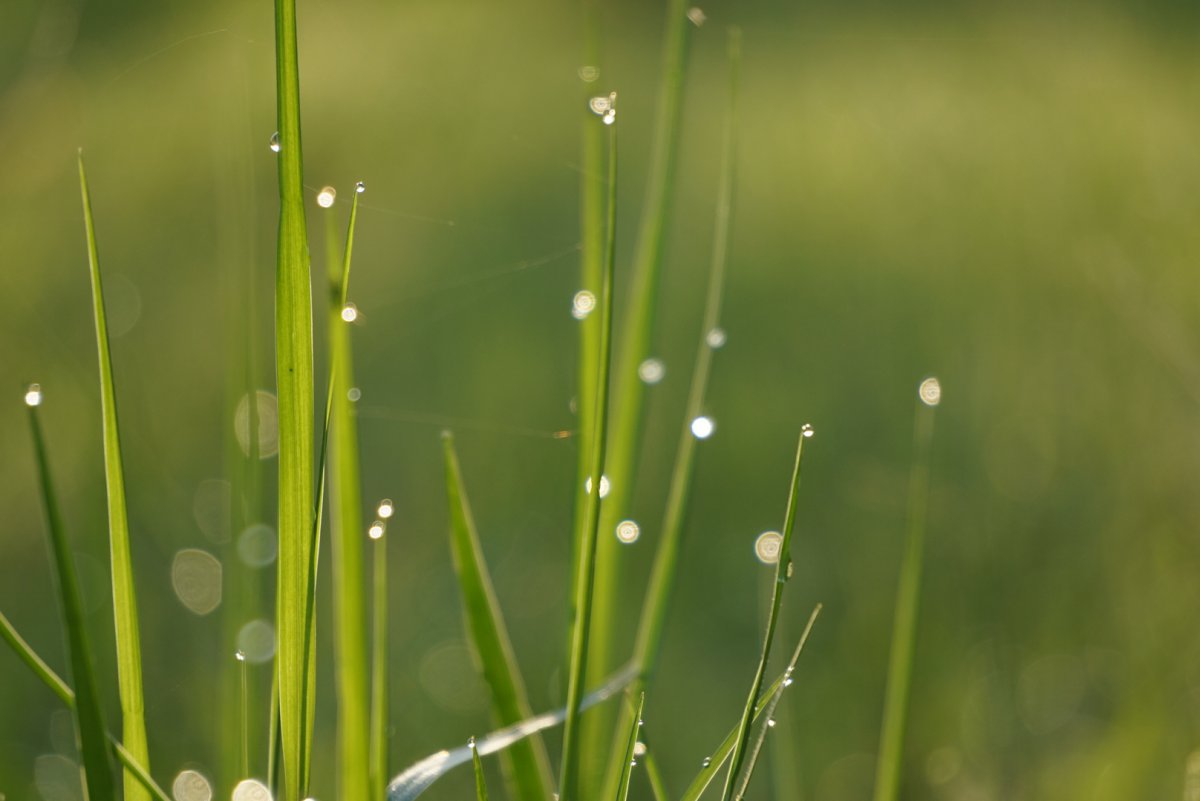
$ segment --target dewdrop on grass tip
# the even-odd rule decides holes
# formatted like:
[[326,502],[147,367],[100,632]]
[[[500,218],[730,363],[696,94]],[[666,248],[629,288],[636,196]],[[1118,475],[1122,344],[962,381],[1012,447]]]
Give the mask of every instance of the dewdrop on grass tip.
[[703,440],[711,437],[715,430],[715,423],[710,417],[704,416],[699,416],[692,420],[690,427],[691,432],[695,438]]
[[318,193],[316,199],[318,205],[322,208],[329,208],[334,205],[336,198],[336,189],[331,186],[324,186]]
[[35,383],[29,386],[24,396],[24,401],[27,406],[31,407],[37,407],[41,405],[43,398],[43,394],[39,384]]
[[939,380],[935,377],[928,377],[922,381],[919,386],[918,393],[920,399],[926,406],[933,407],[937,406],[940,402],[941,396],[941,389]]
[[272,152],[279,153],[281,150],[280,135],[278,131],[276,131],[269,137],[269,148]]
[[393,502],[389,499],[384,499],[380,501],[377,510],[378,517],[384,520],[391,518],[394,513],[394,507]]
[[359,314],[356,305],[353,303],[347,303],[341,311],[341,317],[346,323],[355,322],[358,318]]
[[373,540],[378,540],[382,538],[385,532],[386,527],[384,522],[380,520],[376,520],[370,527],[368,530],[368,537]]

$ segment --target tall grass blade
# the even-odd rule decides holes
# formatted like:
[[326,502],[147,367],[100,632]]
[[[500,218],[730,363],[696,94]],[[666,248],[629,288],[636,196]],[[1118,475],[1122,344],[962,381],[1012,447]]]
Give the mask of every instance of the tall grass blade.
[[[139,626],[133,575],[124,479],[113,373],[93,214],[83,157],[81,150],[78,155],[78,168],[85,226],[99,365],[102,423],[114,611],[118,681],[124,745],[144,766],[149,764],[148,745],[144,713]],[[145,801],[149,795],[132,774],[126,770],[124,777],[124,798],[128,801]]]
[[[701,770],[693,780],[680,801],[697,801],[708,787],[732,753],[740,737],[742,726],[740,720],[713,752],[711,756],[705,760]],[[782,694],[792,683],[792,674],[806,643],[806,639],[801,639],[785,671],[769,685],[756,704],[754,710],[752,725],[759,725],[760,721],[765,724]],[[819,604],[814,610],[811,621],[819,614],[821,606]]]
[[[450,750],[441,750],[413,764],[392,780],[387,788],[387,801],[411,801],[419,796],[435,782],[452,769],[472,760],[471,746],[466,745]],[[481,757],[502,751],[525,738],[564,722],[567,718],[567,706],[498,730],[476,740],[475,747]],[[579,710],[585,710],[608,699],[621,692],[633,678],[634,670],[629,666],[612,675],[598,688],[581,699]]]
[[40,388],[34,385],[26,395],[30,428],[33,439],[42,499],[47,522],[57,584],[65,619],[70,669],[78,691],[75,715],[87,801],[107,801],[116,797],[94,667],[94,660],[86,627],[73,555],[63,526],[51,475],[46,447],[38,411],[42,396]]
[[639,696],[638,704],[634,712],[628,734],[623,756],[623,768],[621,777],[615,797],[617,801],[627,801],[629,793],[632,771],[636,763],[636,747],[640,730],[642,726],[642,714],[644,709],[645,693],[641,692]]
[[370,797],[369,748],[369,662],[367,634],[366,579],[357,421],[348,393],[354,382],[351,329],[347,301],[349,264],[351,259],[359,193],[355,191],[344,255],[338,258],[332,213],[327,214],[329,261],[328,325],[331,366],[330,387],[331,414],[327,468],[329,472],[330,530],[333,551],[334,661],[337,687],[338,797],[347,801],[365,801]]
[[615,270],[617,154],[616,92],[610,95],[610,108],[602,120],[608,127],[608,189],[606,219],[605,265],[598,305],[601,323],[600,349],[597,367],[595,424],[591,433],[591,464],[586,516],[582,533],[578,538],[578,580],[573,601],[567,704],[559,787],[559,801],[575,801],[579,776],[579,708],[587,675],[589,641],[596,570],[597,537],[601,513],[601,490],[607,447],[613,308],[613,279]]
[[387,540],[382,531],[374,540],[373,554],[372,653],[372,685],[371,689],[369,782],[371,799],[380,799],[384,797],[389,772],[388,747],[388,721],[389,699],[387,668],[388,636],[387,609]]
[[781,608],[783,591],[791,572],[790,548],[797,509],[804,441],[814,433],[810,425],[805,424],[798,440],[788,502],[776,567],[776,575],[768,621],[758,668],[743,712],[739,734],[733,749],[722,798],[726,801],[732,799],[736,780],[741,770],[745,757],[755,705],[763,684]]
[[[512,724],[532,716],[525,687],[498,601],[495,594],[466,494],[452,434],[446,431],[443,435],[446,486],[449,509],[451,550],[461,596],[466,627],[483,676],[491,691],[493,716],[500,725]],[[548,754],[540,736],[535,735],[516,744],[505,752],[514,797],[528,801],[540,801],[553,795],[553,783]]]
[[670,796],[653,750],[647,750],[642,756],[645,766],[648,780],[654,801],[669,801]]
[[306,793],[311,726],[307,700],[311,671],[306,669],[311,645],[307,612],[311,583],[314,476],[313,353],[310,273],[304,203],[295,0],[275,0],[276,68],[280,210],[276,282],[276,369],[279,430],[277,632],[277,663],[285,800],[297,801]]
[[473,762],[476,793],[477,801],[488,801],[488,796],[485,777],[481,759],[479,755],[478,750],[475,746],[475,738],[471,737],[468,744],[471,752]]
[[[736,120],[741,33],[737,28],[729,32],[729,105],[725,123],[717,198],[711,268],[702,323],[686,405],[685,417],[672,472],[660,538],[636,635],[633,661],[641,669],[632,689],[639,694],[646,688],[656,669],[667,614],[675,580],[694,467],[697,442],[690,429],[691,421],[703,413],[714,353],[709,337],[719,324],[729,250],[736,162]],[[623,765],[613,760],[609,765],[605,796],[611,796]],[[629,724],[626,716],[615,730],[614,737],[620,737]]]
[[914,461],[911,471],[906,540],[901,564],[887,682],[874,796],[874,801],[893,801],[897,798],[902,771],[904,737],[918,619],[930,467],[930,458],[936,405],[940,400],[940,386],[934,377],[922,382],[919,391],[914,430]]
[[[76,697],[74,692],[41,658],[18,633],[4,614],[0,612],[0,635],[43,683],[69,707],[74,714],[76,710]],[[156,801],[173,801],[154,781],[145,767],[111,733],[106,731],[105,737],[112,752],[125,768]]]

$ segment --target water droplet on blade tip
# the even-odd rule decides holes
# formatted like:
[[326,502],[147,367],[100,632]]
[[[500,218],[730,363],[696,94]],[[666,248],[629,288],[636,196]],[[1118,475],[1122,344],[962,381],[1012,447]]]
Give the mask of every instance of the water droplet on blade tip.
[[334,205],[336,198],[336,189],[331,186],[324,186],[318,193],[316,198],[318,205],[322,208],[329,208]]
[[24,396],[24,401],[27,406],[32,407],[37,407],[41,405],[43,398],[43,394],[39,384],[35,383],[29,386]]

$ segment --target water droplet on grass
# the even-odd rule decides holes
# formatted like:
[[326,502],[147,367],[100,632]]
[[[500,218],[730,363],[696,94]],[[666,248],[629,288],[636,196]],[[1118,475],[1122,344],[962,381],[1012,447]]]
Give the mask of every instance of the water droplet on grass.
[[767,531],[760,534],[755,540],[754,549],[756,557],[764,564],[776,564],[779,558],[779,554],[782,543],[782,535],[776,531]]
[[930,377],[923,380],[919,386],[918,394],[921,401],[926,405],[932,407],[936,406],[940,403],[941,395],[941,389],[939,380],[935,377]]
[[727,340],[727,335],[724,329],[717,327],[713,327],[707,334],[705,338],[706,344],[713,349],[718,349],[724,346]]
[[278,131],[276,131],[269,137],[269,149],[273,152],[277,153],[281,151],[280,135]]
[[808,438],[812,438],[815,433],[813,427],[809,424],[804,424],[801,429],[801,433],[803,437]]
[[40,406],[43,400],[43,394],[39,384],[35,383],[29,386],[24,396],[24,401],[27,406],[32,407],[36,407]]
[[357,194],[361,194],[365,192],[365,184],[362,180],[355,183],[355,191]]
[[326,186],[319,191],[316,198],[318,205],[323,208],[329,208],[334,205],[336,198],[336,189],[331,186]]
[[341,318],[346,322],[355,322],[358,318],[359,314],[356,306],[353,302],[345,304],[341,312]]
[[389,499],[382,499],[377,508],[377,513],[380,518],[385,520],[390,518],[394,513],[394,507],[393,502]]
[[572,307],[572,316],[578,320],[583,320],[595,309],[596,303],[596,298],[594,294],[587,290],[580,290],[573,296]]
[[373,540],[378,540],[385,534],[386,527],[382,520],[376,520],[370,527],[368,530],[368,537]]
[[[610,482],[607,476],[602,475],[600,479],[599,488],[599,497],[603,499],[609,494],[611,487]],[[590,494],[592,490],[592,481],[590,477],[585,482],[585,493]]]
[[706,439],[712,436],[715,430],[715,423],[710,417],[704,416],[699,416],[692,420],[690,427],[692,434],[698,439]]
[[623,520],[616,527],[615,533],[618,540],[626,544],[631,544],[637,541],[640,535],[640,527],[634,520]]

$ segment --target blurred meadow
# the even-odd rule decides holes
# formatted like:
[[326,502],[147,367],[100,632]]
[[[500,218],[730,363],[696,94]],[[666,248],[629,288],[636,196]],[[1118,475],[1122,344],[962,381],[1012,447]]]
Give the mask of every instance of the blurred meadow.
[[[707,281],[725,91],[725,27],[741,25],[745,38],[733,243],[722,323],[729,341],[717,354],[707,406],[716,434],[701,444],[680,574],[658,676],[646,695],[646,719],[669,786],[678,793],[738,716],[755,664],[772,571],[754,559],[754,538],[781,525],[796,432],[811,423],[780,651],[789,650],[816,601],[825,607],[777,715],[793,749],[769,748],[751,797],[845,801],[870,798],[903,536],[918,382],[936,374],[944,390],[934,436],[925,572],[901,797],[979,801],[1183,799],[1188,756],[1200,746],[1200,130],[1200,13],[1171,4],[818,4],[716,0],[692,40],[680,159],[654,347],[666,377],[652,388],[632,512],[642,536],[623,550],[622,644],[632,639],[662,513]],[[20,393],[36,380],[70,535],[75,543],[103,688],[115,686],[96,355],[75,156],[84,147],[106,280],[140,608],[152,766],[162,785],[186,767],[210,774],[236,741],[236,647],[251,657],[252,765],[264,764],[273,590],[272,532],[231,532],[237,405],[247,378],[273,392],[271,329],[277,211],[272,7],[269,3],[7,0],[0,16],[0,376],[0,609],[57,670],[67,665]],[[322,302],[328,216],[341,237],[355,180],[363,180],[352,287],[364,501],[390,497],[391,757],[395,768],[491,728],[486,691],[470,662],[450,556],[439,431],[453,428],[474,513],[535,711],[563,704],[571,523],[577,449],[574,414],[579,236],[581,11],[575,3],[299,0],[305,163],[316,300]],[[599,92],[619,91],[622,125],[616,298],[618,321],[642,200],[659,72],[663,3],[603,3]],[[0,799],[80,797],[61,777],[74,752],[69,715],[6,649],[0,652]],[[318,613],[317,753],[331,749],[334,721],[326,563]],[[261,461],[262,503],[241,517],[272,525],[275,462]],[[429,790],[428,799],[466,798],[472,778],[464,768]],[[334,798],[332,760],[316,761],[312,795]],[[318,393],[323,398],[324,315],[317,311]],[[325,184],[340,193],[329,211],[314,202]]]

